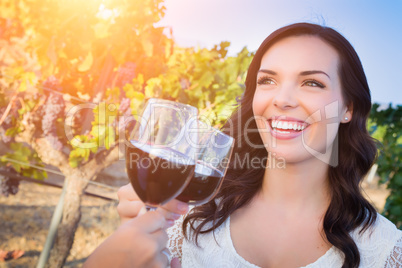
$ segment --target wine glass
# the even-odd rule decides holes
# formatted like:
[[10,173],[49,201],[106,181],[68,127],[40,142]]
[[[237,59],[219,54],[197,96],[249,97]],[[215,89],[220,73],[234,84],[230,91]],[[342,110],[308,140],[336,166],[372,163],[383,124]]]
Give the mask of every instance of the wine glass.
[[201,205],[208,202],[216,195],[222,184],[232,153],[234,142],[233,138],[210,126],[203,122],[199,121],[199,142],[195,172],[191,180],[181,193],[176,199],[186,202],[190,205]]
[[[197,128],[198,122],[197,117],[198,109],[192,106],[171,101],[153,98],[148,101],[142,114],[137,121],[133,131],[130,136],[130,145],[126,151],[126,167],[128,176],[135,191],[146,206],[147,211],[154,210],[177,196],[184,188],[193,176],[196,160],[196,147],[189,140],[198,140],[198,132],[189,130]],[[190,134],[191,139],[187,139]]]

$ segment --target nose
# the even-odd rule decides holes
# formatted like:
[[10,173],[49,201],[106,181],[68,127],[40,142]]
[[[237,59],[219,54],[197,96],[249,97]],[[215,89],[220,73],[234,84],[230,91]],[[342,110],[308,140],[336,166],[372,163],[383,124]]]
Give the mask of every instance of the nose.
[[274,97],[273,102],[274,106],[275,106],[280,109],[285,110],[294,108],[298,106],[298,103],[296,94],[295,90],[293,90],[291,86],[288,86],[279,88],[278,89]]

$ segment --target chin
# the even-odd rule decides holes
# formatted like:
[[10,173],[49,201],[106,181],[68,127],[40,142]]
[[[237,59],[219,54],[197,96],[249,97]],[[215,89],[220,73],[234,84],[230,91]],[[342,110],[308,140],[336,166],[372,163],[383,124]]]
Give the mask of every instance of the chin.
[[289,149],[288,148],[280,150],[279,148],[267,148],[268,153],[269,157],[273,158],[278,162],[282,161],[286,163],[287,164],[293,164],[302,163],[309,160],[317,160],[322,159],[323,162],[326,162],[327,157],[326,156],[327,154],[314,151],[315,152],[310,152],[308,151],[303,147],[299,148],[295,148]]
[[281,161],[286,163],[287,164],[293,164],[300,163],[307,159],[307,157],[306,156],[291,154],[273,154],[273,156],[277,162]]

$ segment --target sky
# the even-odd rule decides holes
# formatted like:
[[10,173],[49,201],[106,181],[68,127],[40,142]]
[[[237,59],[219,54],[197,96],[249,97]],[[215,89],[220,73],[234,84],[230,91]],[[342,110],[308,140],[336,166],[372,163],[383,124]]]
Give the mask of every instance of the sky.
[[195,46],[211,48],[222,41],[230,41],[229,55],[236,55],[245,46],[251,51],[255,51],[266,37],[276,29],[289,24],[299,22],[311,22],[331,27],[343,34],[355,48],[362,62],[372,94],[372,101],[384,104],[402,105],[402,0],[340,0],[336,1],[322,0],[181,0],[165,0],[166,15],[158,25],[172,27],[174,40],[181,46]]

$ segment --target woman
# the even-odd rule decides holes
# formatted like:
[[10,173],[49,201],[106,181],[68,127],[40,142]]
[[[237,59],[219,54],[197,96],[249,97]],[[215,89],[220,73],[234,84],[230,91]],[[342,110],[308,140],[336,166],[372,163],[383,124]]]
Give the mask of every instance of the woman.
[[[365,127],[371,105],[370,92],[361,63],[354,49],[342,35],[330,28],[313,24],[299,23],[281,28],[273,33],[261,44],[249,68],[246,80],[246,89],[238,109],[228,121],[224,129],[236,138],[236,144],[231,164],[219,193],[211,202],[193,209],[185,218],[169,230],[171,251],[182,259],[182,267],[402,267],[402,233],[389,221],[377,213],[360,192],[360,182],[373,164],[376,154],[376,147]],[[129,207],[137,202],[134,192],[130,191],[125,195],[120,195],[120,215],[123,219],[135,216],[134,209]],[[246,163],[241,165],[234,159],[266,159],[261,166],[252,168]],[[274,160],[285,164],[273,166]]]

